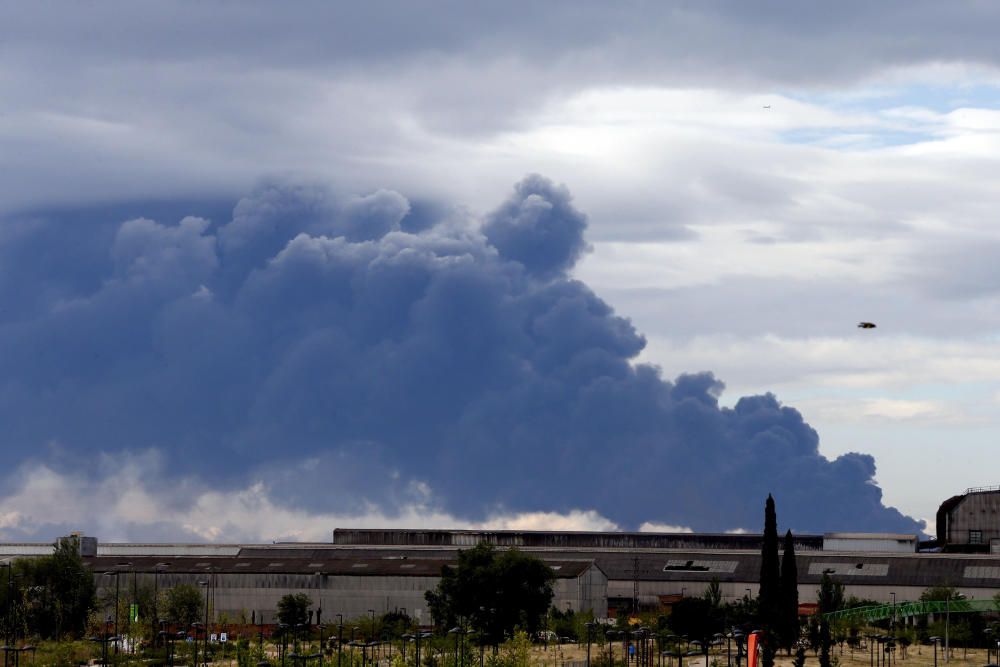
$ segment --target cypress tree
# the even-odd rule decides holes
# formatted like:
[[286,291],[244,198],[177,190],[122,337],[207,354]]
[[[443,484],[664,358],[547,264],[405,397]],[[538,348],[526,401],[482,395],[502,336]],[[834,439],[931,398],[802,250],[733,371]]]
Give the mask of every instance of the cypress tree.
[[799,638],[797,568],[792,532],[789,529],[785,534],[784,545],[781,563],[781,580],[780,584],[781,602],[781,637],[782,645],[790,652]]
[[778,541],[775,502],[769,493],[765,506],[765,522],[761,557],[760,586],[758,602],[760,623],[763,634],[762,667],[773,667],[776,641],[776,631],[780,626],[781,606],[780,583],[780,566],[778,552]]

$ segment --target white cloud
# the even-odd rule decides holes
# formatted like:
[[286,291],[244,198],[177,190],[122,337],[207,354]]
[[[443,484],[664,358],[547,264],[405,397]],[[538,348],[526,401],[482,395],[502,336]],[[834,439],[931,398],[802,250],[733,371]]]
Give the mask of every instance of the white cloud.
[[670,533],[691,533],[694,531],[690,528],[691,527],[650,522],[645,522],[639,526],[639,532]]
[[426,499],[389,514],[372,505],[360,512],[346,513],[315,512],[283,504],[272,496],[266,483],[260,480],[232,490],[213,490],[197,479],[172,479],[169,487],[157,488],[147,483],[163,475],[163,458],[155,451],[119,460],[106,459],[105,476],[92,479],[36,463],[23,464],[8,495],[0,497],[0,539],[48,540],[69,530],[80,529],[105,541],[145,540],[150,541],[263,542],[282,541],[329,542],[335,527],[434,528],[461,529],[599,531],[618,530],[615,524],[592,510],[573,510],[565,513],[551,512],[506,513],[499,510],[482,521],[465,521],[438,510],[431,503],[431,493],[424,483],[419,486]]

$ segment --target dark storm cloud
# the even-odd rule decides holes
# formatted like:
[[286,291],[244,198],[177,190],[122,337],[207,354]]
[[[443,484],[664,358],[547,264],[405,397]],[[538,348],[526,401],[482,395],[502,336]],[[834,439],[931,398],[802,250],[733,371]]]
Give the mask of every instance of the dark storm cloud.
[[565,1],[541,3],[523,1],[489,5],[452,1],[375,1],[362,3],[302,2],[292,9],[258,1],[232,6],[209,3],[177,8],[151,3],[106,2],[54,7],[48,3],[8,4],[3,11],[3,36],[7,54],[34,53],[43,42],[46,64],[65,54],[88,57],[100,63],[173,61],[182,63],[236,61],[252,66],[315,68],[393,65],[419,54],[470,57],[479,62],[498,56],[514,56],[546,65],[570,56],[593,74],[606,77],[610,71],[594,65],[603,62],[623,76],[716,76],[735,80],[820,82],[866,74],[887,67],[924,62],[959,61],[997,64],[1000,52],[991,28],[1000,16],[1000,7],[970,0],[943,4],[929,0],[872,3],[852,0],[835,5],[733,0],[651,3],[639,1],[616,3]]
[[[573,206],[567,189],[531,175],[481,225],[429,204],[412,205],[398,193],[383,190],[364,197],[334,197],[319,187],[263,186],[237,204],[230,220],[212,222],[196,214],[176,220],[130,219],[109,229],[104,221],[60,236],[60,217],[37,217],[16,237],[3,237],[0,251],[60,258],[24,288],[23,305],[0,326],[0,417],[5,425],[0,442],[11,461],[39,457],[40,447],[55,441],[78,461],[103,453],[159,449],[168,475],[193,476],[223,488],[268,478],[277,499],[314,509],[356,511],[369,502],[390,514],[413,502],[422,481],[443,508],[457,517],[476,519],[495,511],[594,509],[627,528],[649,520],[709,530],[757,526],[759,499],[772,491],[781,503],[783,520],[801,530],[917,530],[917,522],[882,504],[872,457],[851,453],[829,462],[818,453],[818,437],[797,412],[768,395],[741,398],[733,409],[719,408],[722,383],[706,372],[665,381],[654,367],[630,364],[646,343],[630,322],[566,272],[585,249],[585,216]],[[0,284],[12,285],[30,257],[4,267]],[[105,248],[96,253],[86,228]]]

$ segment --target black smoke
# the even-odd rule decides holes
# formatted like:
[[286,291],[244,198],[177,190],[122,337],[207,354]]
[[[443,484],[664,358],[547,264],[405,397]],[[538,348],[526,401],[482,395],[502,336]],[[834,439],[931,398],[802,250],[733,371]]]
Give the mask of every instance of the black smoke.
[[263,478],[282,501],[315,509],[350,511],[374,506],[389,514],[412,500],[412,488],[429,489],[436,504],[456,516],[475,520],[497,511],[593,509],[629,529],[647,521],[711,530],[759,527],[759,503],[771,491],[780,505],[783,524],[802,530],[920,530],[919,523],[882,504],[872,456],[851,453],[830,461],[819,454],[817,434],[796,411],[770,395],[743,397],[730,409],[718,405],[723,384],[709,373],[684,374],[669,382],[652,366],[632,363],[646,342],[631,324],[568,272],[585,251],[586,217],[573,206],[568,190],[531,175],[485,221],[470,220],[446,207],[411,202],[391,190],[343,200],[320,188],[265,185],[241,201],[221,223],[198,217],[151,220],[37,214],[7,221],[0,237],[0,293],[7,305],[0,313],[0,443],[11,462],[57,456],[66,464],[85,469],[99,454],[154,449],[164,452],[170,475],[194,475],[221,487]]

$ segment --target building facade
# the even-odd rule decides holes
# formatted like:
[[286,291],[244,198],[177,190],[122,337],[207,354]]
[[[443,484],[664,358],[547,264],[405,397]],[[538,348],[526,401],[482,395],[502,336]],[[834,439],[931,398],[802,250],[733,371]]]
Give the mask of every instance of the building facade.
[[938,542],[945,548],[957,551],[1000,553],[1000,487],[980,487],[967,489],[965,493],[951,497],[940,506],[936,516]]

